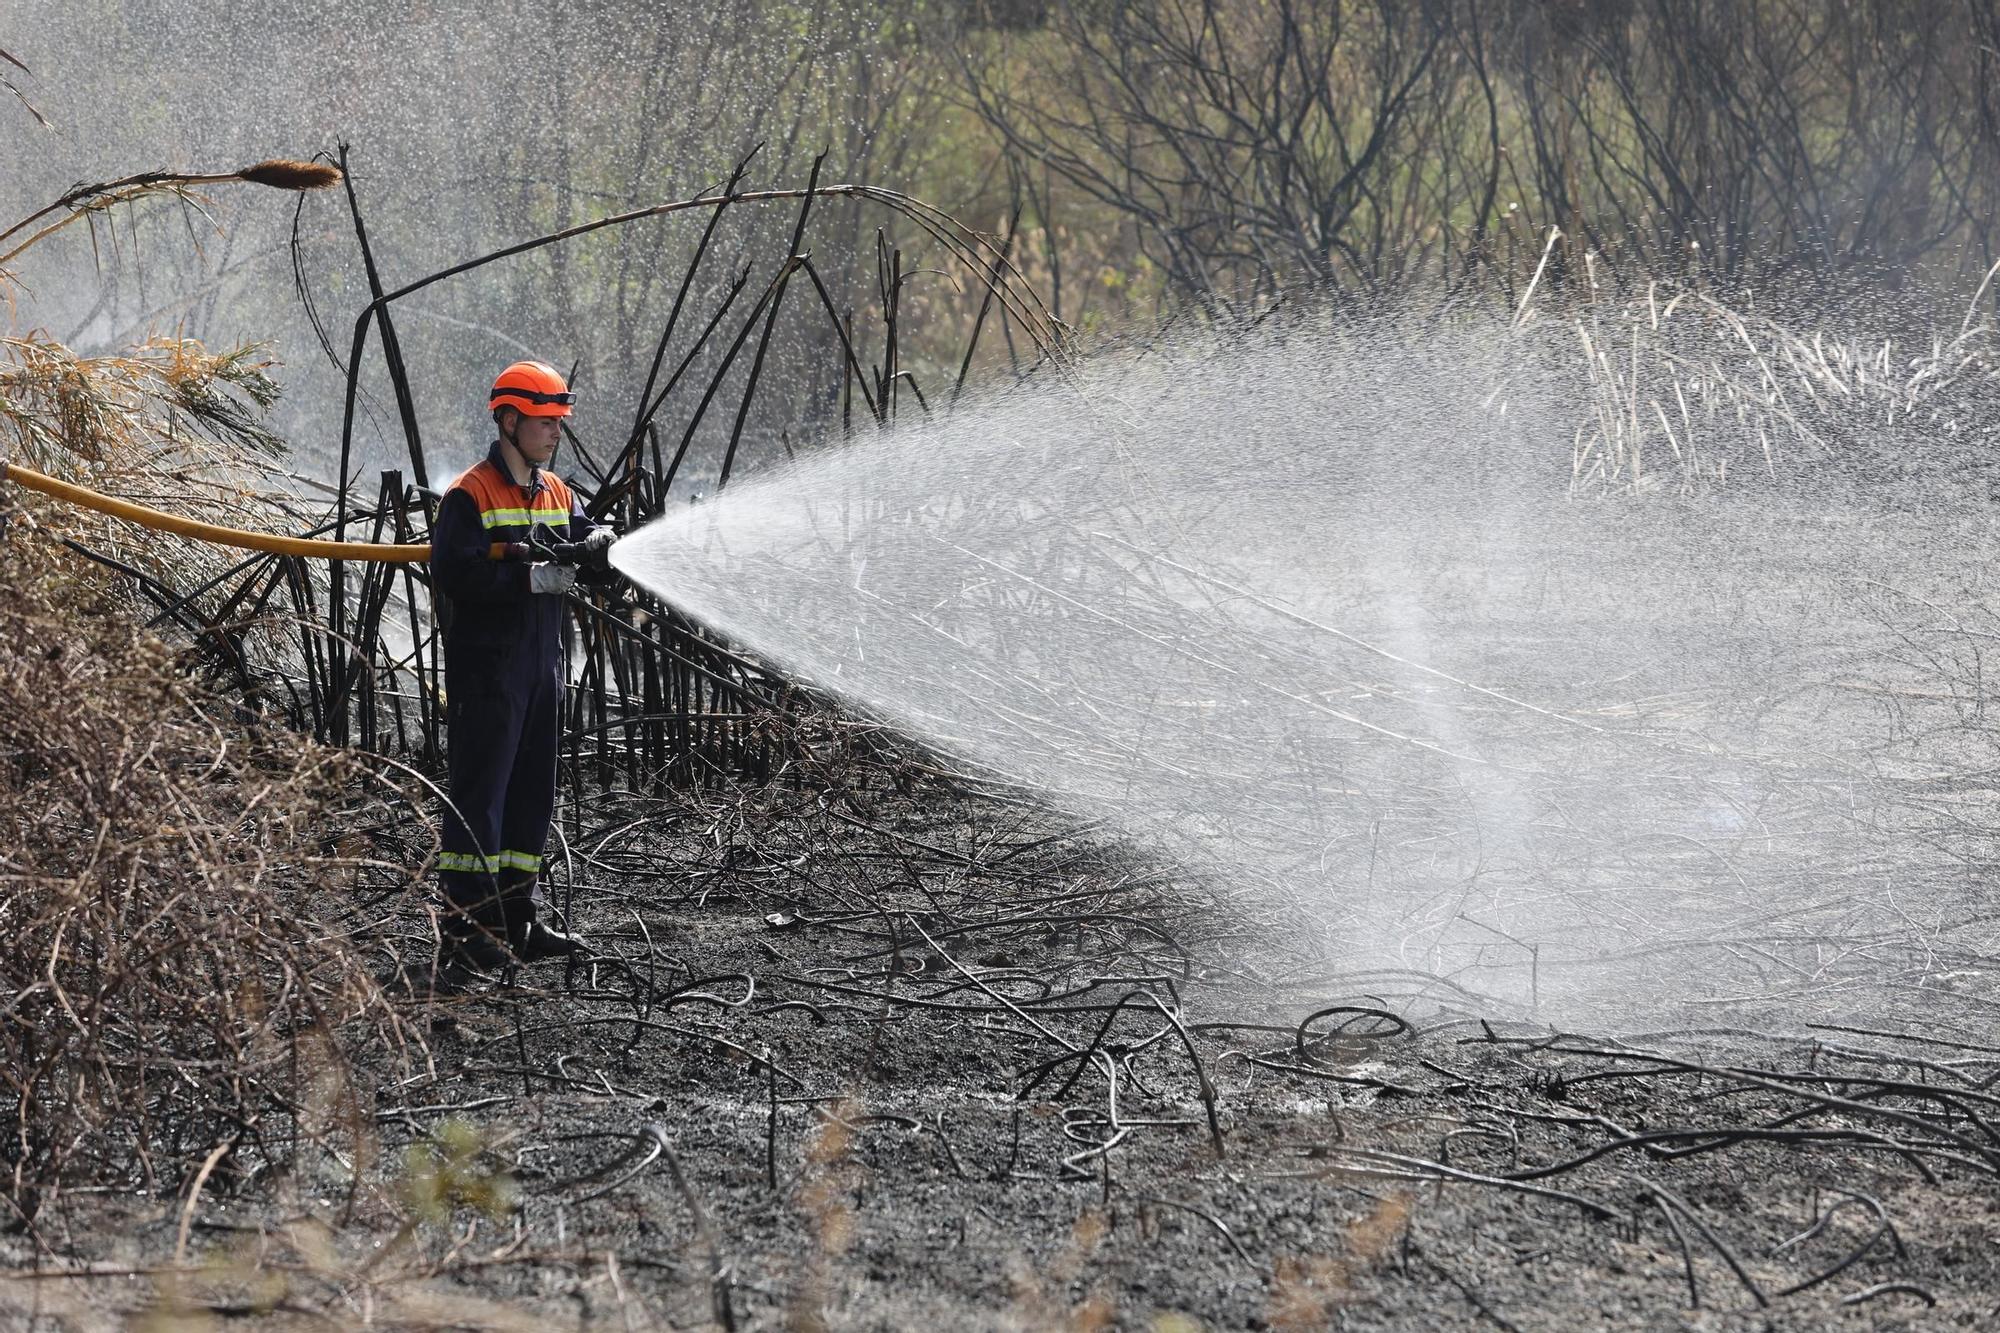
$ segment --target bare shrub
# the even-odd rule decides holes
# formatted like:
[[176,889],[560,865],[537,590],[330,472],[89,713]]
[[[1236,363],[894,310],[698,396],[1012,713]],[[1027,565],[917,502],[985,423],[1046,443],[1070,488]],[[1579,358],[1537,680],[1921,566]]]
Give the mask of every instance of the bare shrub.
[[[1996,254],[1993,162],[2000,145],[1994,74],[2000,23],[1991,6],[1927,7],[1877,0],[1841,5],[1785,0],[1716,5],[1680,0],[1587,4],[1569,0],[1338,0],[1049,0],[1027,32],[972,33],[955,49],[966,99],[1001,143],[1017,177],[1045,182],[1033,209],[1046,221],[1054,191],[1073,222],[1081,212],[1128,230],[1130,248],[1198,307],[1244,313],[1304,288],[1377,295],[1421,279],[1481,280],[1516,298],[1552,225],[1618,262],[1614,277],[1763,281],[1803,273],[1869,287],[1910,278],[1968,291]],[[1549,283],[1578,278],[1559,251]]]

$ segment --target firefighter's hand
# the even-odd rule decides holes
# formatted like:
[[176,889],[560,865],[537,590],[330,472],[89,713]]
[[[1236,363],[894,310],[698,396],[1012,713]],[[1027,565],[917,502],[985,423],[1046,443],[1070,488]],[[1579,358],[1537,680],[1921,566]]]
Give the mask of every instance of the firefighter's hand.
[[599,571],[609,570],[609,551],[618,536],[608,525],[594,529],[585,536],[581,544],[583,551],[582,563],[585,567]]
[[577,579],[576,571],[572,568],[551,563],[538,563],[531,566],[529,572],[530,589],[533,594],[558,595],[571,591],[575,586]]

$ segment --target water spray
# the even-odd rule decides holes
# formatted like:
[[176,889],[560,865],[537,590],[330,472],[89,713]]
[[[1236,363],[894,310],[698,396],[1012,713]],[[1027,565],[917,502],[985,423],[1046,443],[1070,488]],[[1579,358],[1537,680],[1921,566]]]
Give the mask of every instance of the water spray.
[[[1584,474],[1545,446],[1599,428],[1603,364],[1575,361],[1576,327],[1516,317],[1480,327],[1295,327],[1086,363],[1073,386],[1030,386],[734,484],[713,502],[665,517],[619,544],[615,566],[775,669],[916,740],[962,773],[1107,827],[1137,860],[1290,922],[1273,956],[1317,955],[1371,986],[1559,1023],[1656,1022],[1725,1004],[1781,1024],[1807,1011],[1856,1019],[1883,973],[1858,950],[1826,963],[1830,935],[1899,957],[1943,946],[1910,937],[1905,874],[1866,891],[1853,866],[1903,866],[1940,922],[1954,920],[1952,873],[1985,844],[1928,856],[1924,815],[1869,773],[1949,771],[1952,758],[1881,724],[1852,691],[1823,693],[1822,607],[1839,608],[1842,652],[1895,651],[1901,629],[1867,626],[1866,590],[1953,573],[1943,548],[1896,545],[1862,506],[1803,490],[1797,501],[1713,499],[1701,508],[1578,499]],[[1668,399],[1686,485],[1801,423],[1707,381]],[[1656,326],[1625,319],[1619,389],[1687,364],[1677,339],[1720,336],[1668,310]],[[1619,467],[1635,478],[1668,471],[1642,454],[1625,422]],[[1628,347],[1664,344],[1657,370]]]

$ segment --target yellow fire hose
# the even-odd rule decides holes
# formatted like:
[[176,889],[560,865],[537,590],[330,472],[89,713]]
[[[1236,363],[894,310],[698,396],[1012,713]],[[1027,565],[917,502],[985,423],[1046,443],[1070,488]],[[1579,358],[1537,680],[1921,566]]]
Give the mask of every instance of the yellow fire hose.
[[[292,556],[375,562],[427,562],[432,548],[426,544],[385,544],[288,537],[231,528],[184,518],[64,482],[19,464],[0,460],[0,484],[9,481],[65,502],[118,517],[155,529],[213,544]],[[495,543],[490,553],[493,559],[506,559],[507,544]]]

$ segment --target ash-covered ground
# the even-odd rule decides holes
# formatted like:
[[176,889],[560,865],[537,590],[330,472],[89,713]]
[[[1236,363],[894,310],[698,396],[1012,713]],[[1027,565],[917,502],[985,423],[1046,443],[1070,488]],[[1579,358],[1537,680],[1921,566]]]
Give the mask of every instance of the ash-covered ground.
[[[122,1310],[188,1318],[231,1310],[265,1326],[892,1328],[1973,1328],[1995,1317],[2000,1210],[1999,1047],[1947,1037],[1922,993],[1868,1025],[1764,1027],[1724,1006],[1700,1027],[1622,1035],[1495,1018],[1447,982],[1413,973],[1354,975],[1282,946],[1290,922],[1220,885],[1195,885],[1000,792],[963,796],[907,764],[835,793],[809,780],[670,815],[650,803],[603,801],[570,842],[578,920],[604,953],[594,964],[532,968],[512,986],[408,1001],[428,1025],[428,1071],[383,1056],[373,1098],[328,1108],[298,1171],[215,1179],[190,1221],[189,1252],[212,1261],[206,1278],[162,1278],[183,1201],[72,1194],[45,1226],[96,1278],[8,1282],[5,1297],[19,1328],[113,1326]],[[382,947],[420,966],[430,951],[424,919],[403,909]]]

